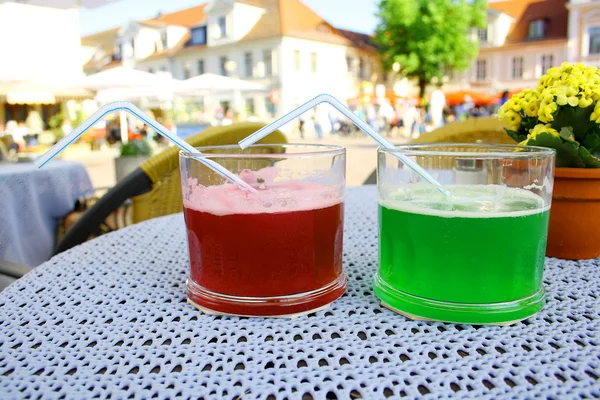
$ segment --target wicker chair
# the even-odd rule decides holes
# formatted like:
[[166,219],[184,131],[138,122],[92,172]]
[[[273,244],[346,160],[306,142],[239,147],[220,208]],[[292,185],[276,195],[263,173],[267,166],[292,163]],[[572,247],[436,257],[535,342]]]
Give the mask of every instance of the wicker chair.
[[[133,223],[182,211],[181,182],[180,178],[178,148],[172,147],[154,156],[146,161],[93,204],[66,233],[57,246],[55,253],[59,253],[84,242],[92,235],[111,213],[123,204],[126,200],[131,199],[131,219]],[[245,122],[226,126],[212,127],[186,140],[194,147],[234,144],[266,125],[255,122]],[[277,131],[258,142],[268,144],[287,143],[286,137],[281,131]]]
[[[411,144],[428,143],[471,143],[494,144],[515,144],[514,140],[507,135],[502,124],[496,117],[481,117],[479,118],[472,118],[462,121],[451,123],[423,134],[417,138],[410,141]],[[437,169],[452,168],[453,159],[447,158],[445,160],[446,165],[439,163],[425,166],[426,168]],[[375,169],[362,184],[376,184],[377,180],[377,172]]]

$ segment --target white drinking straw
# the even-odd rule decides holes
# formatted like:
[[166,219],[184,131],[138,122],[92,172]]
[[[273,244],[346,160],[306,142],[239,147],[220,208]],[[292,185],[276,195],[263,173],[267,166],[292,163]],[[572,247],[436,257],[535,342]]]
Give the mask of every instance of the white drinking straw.
[[256,190],[236,175],[219,164],[212,160],[202,157],[202,153],[198,152],[195,148],[171,132],[161,124],[153,119],[132,103],[124,101],[117,101],[105,105],[98,110],[41,156],[33,162],[39,169],[70,144],[76,140],[86,131],[99,121],[103,117],[108,114],[118,111],[124,111],[133,115],[144,122],[184,151],[195,155],[194,158],[224,177],[249,192],[256,192]]
[[[292,111],[255,132],[238,143],[242,149],[245,149],[309,110],[322,103],[328,103],[349,119],[360,129],[372,138],[384,148],[394,150],[396,147],[384,137],[377,132],[370,126],[358,117],[348,108],[333,96],[326,94],[321,94]],[[395,152],[390,153],[411,169],[423,179],[429,183],[437,187],[438,191],[446,196],[450,196],[450,192],[444,189],[442,185],[417,163],[410,158]]]

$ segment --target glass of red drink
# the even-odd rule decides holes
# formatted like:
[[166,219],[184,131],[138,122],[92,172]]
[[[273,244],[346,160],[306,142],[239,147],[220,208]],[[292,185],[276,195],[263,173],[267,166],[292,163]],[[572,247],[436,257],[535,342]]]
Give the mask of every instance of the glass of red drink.
[[325,307],[343,294],[346,286],[346,277],[342,270],[343,221],[345,182],[345,150],[342,146],[316,145],[255,145],[243,150],[236,146],[219,146],[198,148],[203,157],[213,160],[238,175],[256,189],[256,193],[249,193],[228,182],[189,153],[180,152],[180,161],[184,212],[189,246],[190,272],[187,282],[188,301],[204,312],[211,313],[247,316],[295,316]]

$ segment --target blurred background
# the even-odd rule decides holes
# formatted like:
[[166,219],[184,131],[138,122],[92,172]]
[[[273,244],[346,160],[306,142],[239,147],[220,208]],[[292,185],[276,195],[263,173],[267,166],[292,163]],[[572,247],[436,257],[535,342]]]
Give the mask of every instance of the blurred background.
[[[534,86],[543,71],[566,60],[594,62],[600,52],[600,26],[596,22],[600,7],[595,1],[533,0],[453,2],[449,0],[427,2],[425,9],[415,0],[247,0],[207,2],[184,0],[166,2],[135,0],[24,0],[0,2],[0,37],[2,52],[0,67],[0,134],[10,157],[28,158],[44,151],[102,105],[115,100],[130,100],[184,139],[211,126],[246,121],[270,122],[323,91],[335,96],[369,124],[401,143],[451,121],[494,115],[500,104],[520,89]],[[117,181],[114,158],[136,155],[142,159],[168,145],[157,133],[126,115],[109,115],[86,133],[78,143],[69,147],[62,157],[83,161],[96,187],[110,187]],[[369,141],[329,106],[320,106],[284,128],[291,141],[336,141],[349,145],[350,158],[357,154],[357,171],[349,171],[349,185],[360,184],[374,165],[374,156],[367,157]],[[449,21],[446,15],[459,6],[458,16]],[[145,143],[131,143],[143,138]]]

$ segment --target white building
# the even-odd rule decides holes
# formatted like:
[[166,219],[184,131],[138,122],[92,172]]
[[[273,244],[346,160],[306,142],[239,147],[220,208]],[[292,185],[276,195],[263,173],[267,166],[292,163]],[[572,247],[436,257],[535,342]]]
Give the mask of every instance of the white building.
[[149,20],[132,22],[127,26],[82,38],[82,45],[94,51],[84,68],[89,73],[121,64],[152,72],[169,71],[175,78],[184,79],[203,73],[213,73],[244,79],[263,84],[268,89],[263,92],[243,93],[241,97],[229,93],[212,96],[212,101],[231,108],[245,117],[253,115],[263,118],[285,113],[319,93],[330,93],[343,100],[360,96],[372,90],[374,84],[383,80],[375,49],[368,35],[337,29],[298,0],[216,0],[211,3],[169,14],[161,15]]
[[587,64],[600,67],[600,1],[596,0],[572,0],[566,5],[569,11],[568,50],[568,61],[581,61]]
[[559,65],[568,59],[567,54],[567,33],[568,11],[566,6],[567,0],[512,0],[512,1],[488,2],[487,28],[477,31],[480,46],[479,53],[468,70],[461,73],[454,73],[449,83],[449,90],[466,90],[471,89],[494,93],[535,87],[539,78],[550,67]]
[[[78,77],[83,76],[79,31],[79,14],[74,1],[31,0],[26,2],[20,1],[0,1],[0,46],[1,52],[0,73],[0,126],[9,121],[24,122],[31,110],[35,110],[42,116],[45,123],[60,109],[60,103],[73,98],[82,98],[82,92],[65,89],[64,85],[71,83]],[[83,0],[83,6],[93,6],[108,2],[95,0]]]

